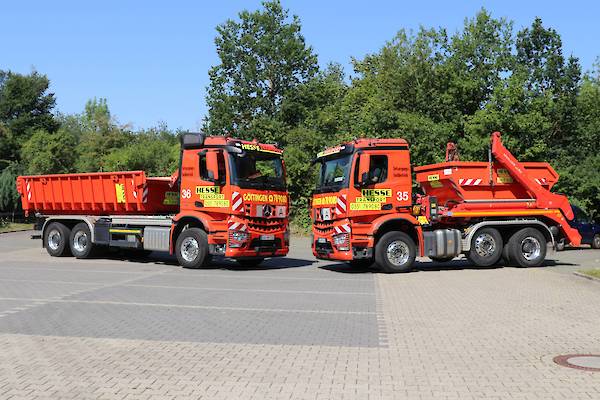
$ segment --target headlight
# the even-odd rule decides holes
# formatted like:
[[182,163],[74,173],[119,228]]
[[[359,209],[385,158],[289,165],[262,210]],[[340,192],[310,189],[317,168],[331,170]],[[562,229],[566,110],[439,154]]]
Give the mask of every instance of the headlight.
[[346,233],[341,233],[343,234],[334,235],[333,238],[333,242],[337,249],[341,251],[348,251],[350,248],[350,234]]
[[230,230],[229,233],[229,245],[231,248],[235,248],[242,247],[246,241],[247,241],[249,236],[247,232],[240,231],[234,230]]

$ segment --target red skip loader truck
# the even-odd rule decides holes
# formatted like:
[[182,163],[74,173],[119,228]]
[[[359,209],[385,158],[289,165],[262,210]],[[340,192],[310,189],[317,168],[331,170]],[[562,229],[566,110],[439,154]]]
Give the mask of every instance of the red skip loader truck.
[[560,240],[578,246],[581,240],[580,234],[567,223],[574,217],[567,197],[549,191],[560,177],[548,163],[534,162],[520,162],[502,145],[500,132],[492,135],[488,162],[458,162],[456,147],[449,142],[446,162],[414,168],[414,176],[423,194],[413,194],[412,187],[413,178],[408,143],[401,139],[360,139],[328,149],[318,154],[315,162],[320,165],[319,179],[311,204],[313,227],[312,249],[316,258],[347,261],[354,265],[376,263],[385,272],[403,272],[411,269],[417,255],[426,256],[436,261],[448,261],[462,253],[476,266],[493,266],[502,258],[506,265],[539,266],[544,260],[548,245]]
[[212,256],[219,255],[237,260],[242,265],[251,266],[260,264],[265,257],[286,256],[289,245],[288,217],[289,205],[282,151],[273,145],[239,140],[225,137],[188,133],[181,136],[180,167],[171,177],[147,177],[144,171],[111,172],[30,176],[19,176],[16,183],[25,213],[34,213],[44,221],[42,229],[43,245],[51,256],[73,255],[79,258],[86,258],[102,247],[113,247],[174,253],[182,267],[197,268],[207,264]]

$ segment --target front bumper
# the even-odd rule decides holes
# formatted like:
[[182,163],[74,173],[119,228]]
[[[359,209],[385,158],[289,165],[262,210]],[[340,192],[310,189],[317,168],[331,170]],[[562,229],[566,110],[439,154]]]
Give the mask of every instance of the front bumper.
[[229,238],[220,244],[215,246],[211,246],[211,254],[220,255],[231,258],[262,257],[279,257],[287,255],[289,251],[289,243],[287,242],[285,232],[271,233],[267,235],[256,232],[248,232],[248,239],[242,243],[239,247],[233,247]]
[[334,234],[319,234],[313,230],[313,236],[311,245],[314,256],[319,259],[330,260],[348,261],[366,259],[371,259],[373,256],[373,246],[372,239],[357,237],[351,234],[350,235],[350,242],[348,250],[341,250],[336,246],[333,238]]

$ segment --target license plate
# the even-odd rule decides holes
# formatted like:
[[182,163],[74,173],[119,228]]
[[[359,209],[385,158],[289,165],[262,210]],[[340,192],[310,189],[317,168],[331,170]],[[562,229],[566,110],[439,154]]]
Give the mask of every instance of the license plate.
[[274,235],[261,235],[260,238],[262,240],[274,240]]
[[326,243],[326,239],[324,238],[318,238],[317,241],[319,243]]

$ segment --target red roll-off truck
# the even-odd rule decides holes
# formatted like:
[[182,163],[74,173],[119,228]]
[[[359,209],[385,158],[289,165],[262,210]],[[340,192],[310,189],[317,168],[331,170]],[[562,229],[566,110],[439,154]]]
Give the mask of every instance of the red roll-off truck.
[[[448,143],[446,162],[411,168],[408,143],[402,139],[358,139],[326,150],[318,154],[315,161],[320,167],[317,186],[311,201],[313,254],[318,258],[345,261],[358,265],[369,265],[374,262],[385,272],[403,272],[412,269],[416,255],[426,256],[436,261],[448,261],[462,253],[476,266],[493,266],[502,258],[506,265],[539,266],[544,260],[548,245],[560,240],[577,245],[581,242],[580,234],[567,223],[574,217],[567,197],[549,191],[560,177],[549,164],[538,162],[520,162],[502,145],[500,132],[491,134],[490,158],[485,162],[460,162],[455,144]],[[421,190],[421,194],[413,194],[413,175]]]
[[43,222],[42,231],[43,245],[51,256],[73,255],[79,258],[87,258],[102,248],[112,247],[174,253],[182,267],[197,268],[207,264],[216,255],[231,258],[246,266],[258,265],[266,257],[286,256],[289,245],[288,216],[289,204],[282,153],[275,145],[246,141],[226,137],[187,133],[181,136],[180,167],[171,177],[147,177],[143,171],[110,172],[30,176],[19,176],[16,183],[25,213],[35,213]]

